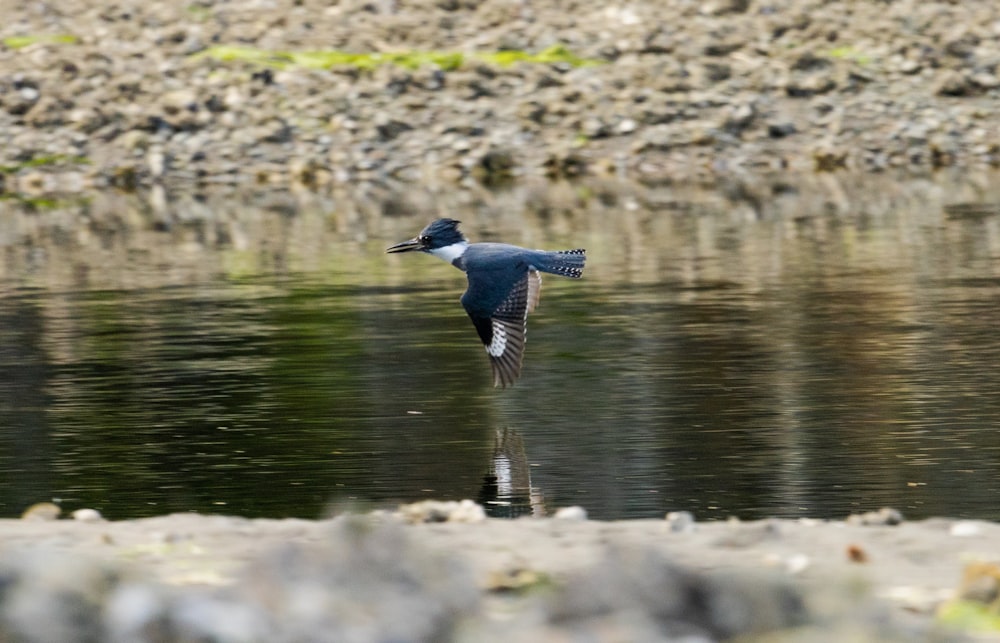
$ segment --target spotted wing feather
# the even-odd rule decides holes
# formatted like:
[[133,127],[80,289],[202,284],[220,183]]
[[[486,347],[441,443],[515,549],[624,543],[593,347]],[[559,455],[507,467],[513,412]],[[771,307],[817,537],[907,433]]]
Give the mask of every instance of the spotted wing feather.
[[523,276],[515,282],[502,302],[488,317],[467,309],[485,347],[493,372],[494,386],[506,388],[514,383],[519,377],[523,360],[525,343],[527,314],[537,304],[540,291],[540,277],[536,271],[528,269]]
[[533,312],[539,303],[541,286],[542,281],[541,274],[536,270],[529,270],[528,277],[527,314]]

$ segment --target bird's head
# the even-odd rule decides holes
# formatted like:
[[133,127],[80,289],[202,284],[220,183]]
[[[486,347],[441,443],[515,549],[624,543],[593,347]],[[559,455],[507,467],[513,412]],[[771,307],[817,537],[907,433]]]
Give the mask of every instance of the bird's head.
[[467,243],[466,237],[458,230],[459,221],[448,218],[440,218],[427,225],[417,236],[409,240],[393,245],[386,249],[386,253],[396,253],[414,251],[432,252],[439,249]]

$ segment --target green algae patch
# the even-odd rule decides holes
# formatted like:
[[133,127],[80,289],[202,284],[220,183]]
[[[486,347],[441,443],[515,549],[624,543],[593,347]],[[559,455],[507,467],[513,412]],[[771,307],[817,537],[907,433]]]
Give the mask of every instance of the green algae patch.
[[953,600],[942,605],[939,609],[937,615],[937,621],[942,624],[969,632],[994,633],[1000,632],[1000,615],[988,605],[979,602],[968,600]]
[[490,63],[505,67],[520,63],[555,64],[565,64],[575,67],[591,66],[603,64],[601,60],[583,58],[576,55],[562,45],[555,45],[535,54],[516,50],[507,50],[494,53],[483,53],[473,54],[473,57],[484,62]]
[[840,60],[850,60],[862,66],[866,66],[873,61],[872,56],[859,51],[853,47],[849,46],[844,46],[831,49],[825,52],[828,57]]
[[0,166],[0,173],[7,174],[17,173],[22,170],[33,168],[60,165],[86,165],[91,163],[89,158],[81,156],[57,155],[40,156],[16,164],[4,165]]
[[54,44],[75,44],[79,41],[77,37],[69,34],[44,34],[40,35],[11,36],[2,39],[2,44],[9,49],[20,49],[37,43]]
[[250,47],[223,45],[210,47],[199,53],[193,54],[194,57],[209,57],[224,62],[242,61],[280,67],[286,66],[292,62],[289,53],[275,52]]
[[383,65],[389,64],[408,69],[417,69],[426,65],[436,66],[445,71],[451,71],[460,67],[464,62],[464,56],[460,53],[427,51],[429,52],[399,52],[360,54],[331,50],[295,53],[289,54],[293,63],[300,66],[316,69],[327,69],[340,66],[346,66],[364,70],[370,70]]
[[193,55],[197,57],[206,57],[225,62],[240,61],[280,68],[297,67],[322,70],[338,67],[349,67],[361,70],[370,70],[386,64],[408,69],[416,69],[426,66],[435,66],[445,71],[453,71],[472,61],[504,67],[519,63],[538,64],[566,64],[575,67],[603,64],[600,60],[588,59],[577,56],[563,46],[554,46],[536,53],[513,50],[496,52],[480,52],[465,54],[460,52],[428,51],[355,53],[338,50],[321,50],[297,52],[272,51],[242,46],[218,45]]
[[2,192],[0,196],[0,201],[14,204],[24,211],[29,212],[42,212],[81,206],[91,202],[92,198],[88,196],[69,196],[65,197],[51,196],[28,196],[24,194],[15,192]]
[[195,4],[190,4],[185,7],[185,12],[194,20],[198,22],[204,22],[211,18],[211,12],[208,8]]

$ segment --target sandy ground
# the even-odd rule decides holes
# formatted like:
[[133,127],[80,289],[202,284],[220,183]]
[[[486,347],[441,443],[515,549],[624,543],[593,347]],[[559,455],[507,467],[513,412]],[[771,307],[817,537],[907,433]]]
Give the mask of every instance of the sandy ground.
[[[843,521],[783,520],[689,523],[685,519],[606,522],[559,518],[406,524],[400,517],[386,515],[375,522],[389,524],[356,541],[348,525],[369,520],[349,517],[320,520],[257,520],[180,513],[151,519],[111,522],[3,520],[0,526],[0,560],[4,561],[6,632],[27,617],[11,617],[11,586],[26,587],[28,577],[47,575],[38,560],[57,561],[61,587],[81,573],[81,561],[129,579],[155,595],[229,596],[276,608],[272,595],[281,587],[303,588],[305,575],[289,552],[313,561],[340,559],[365,571],[329,572],[348,586],[338,588],[365,596],[365,581],[356,576],[386,564],[395,573],[416,563],[406,596],[438,596],[431,605],[451,605],[455,614],[446,639],[475,641],[499,632],[525,640],[579,640],[580,625],[597,640],[669,640],[668,630],[635,628],[643,616],[616,608],[613,597],[591,604],[605,592],[622,594],[624,603],[643,602],[648,616],[673,585],[697,586],[701,578],[709,579],[710,592],[736,590],[737,609],[753,613],[731,631],[709,624],[693,640],[727,639],[730,634],[753,634],[776,627],[781,631],[765,640],[967,640],[943,627],[934,612],[957,593],[967,564],[1000,559],[1000,525],[987,522],[935,519],[891,525]],[[105,624],[123,601],[102,588]],[[215,640],[261,640],[251,629]],[[790,604],[776,588],[790,588],[803,605]],[[663,570],[676,567],[691,577],[663,579]],[[386,599],[377,618],[390,622],[392,600]],[[173,609],[161,598],[158,608],[134,611],[161,614]],[[436,584],[458,590],[459,598],[444,598]],[[416,630],[402,640],[431,640]],[[384,639],[384,633],[370,637],[364,634],[354,640]],[[11,582],[11,569],[18,569],[19,584]],[[981,633],[973,640],[1000,640]],[[425,584],[426,576],[436,574],[443,577]],[[269,587],[266,591],[252,588],[259,581]],[[473,615],[471,630],[463,615]],[[661,586],[646,584],[654,576]],[[57,636],[43,630],[39,637]],[[108,631],[124,631],[111,624]]]

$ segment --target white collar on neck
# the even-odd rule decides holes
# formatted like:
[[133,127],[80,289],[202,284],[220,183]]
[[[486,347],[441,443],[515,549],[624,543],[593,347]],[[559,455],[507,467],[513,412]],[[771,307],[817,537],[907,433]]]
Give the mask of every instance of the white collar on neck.
[[449,263],[453,263],[455,260],[463,255],[469,245],[467,241],[461,241],[450,245],[439,248],[428,250],[429,253],[444,260]]

